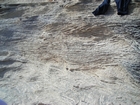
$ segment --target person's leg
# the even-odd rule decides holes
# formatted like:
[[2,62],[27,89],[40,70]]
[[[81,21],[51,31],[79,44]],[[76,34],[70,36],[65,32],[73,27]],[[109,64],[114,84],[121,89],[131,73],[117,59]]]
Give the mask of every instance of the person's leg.
[[131,0],[115,0],[117,7],[118,15],[127,15],[128,13],[128,6]]
[[100,6],[98,6],[98,8],[94,11],[92,12],[95,16],[103,14],[107,11],[110,4],[110,0],[104,0]]

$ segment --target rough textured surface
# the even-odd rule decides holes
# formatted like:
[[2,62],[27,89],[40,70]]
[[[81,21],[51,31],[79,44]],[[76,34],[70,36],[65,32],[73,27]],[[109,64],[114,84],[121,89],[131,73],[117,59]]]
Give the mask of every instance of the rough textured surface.
[[40,4],[35,2],[28,4],[20,4],[20,0],[15,2],[15,5],[5,0],[0,0],[1,4],[0,11],[0,98],[6,101],[10,105],[139,105],[140,101],[140,11],[139,2],[131,2],[129,11],[129,15],[123,16],[118,16],[115,3],[112,0],[110,10],[104,15],[95,17],[90,13],[103,1],[97,0],[69,0],[46,2]]

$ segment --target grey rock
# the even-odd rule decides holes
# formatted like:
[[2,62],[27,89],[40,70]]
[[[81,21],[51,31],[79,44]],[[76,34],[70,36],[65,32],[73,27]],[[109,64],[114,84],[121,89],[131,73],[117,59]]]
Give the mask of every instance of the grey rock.
[[99,0],[39,0],[4,0],[0,0],[0,67],[0,97],[9,105],[83,105],[139,105],[140,101],[140,36],[140,17],[139,10],[140,12],[139,2],[133,1],[130,5],[130,11],[129,15],[123,16],[118,16],[114,2],[111,2],[111,7],[106,14],[96,17],[92,16],[92,11],[103,1]]

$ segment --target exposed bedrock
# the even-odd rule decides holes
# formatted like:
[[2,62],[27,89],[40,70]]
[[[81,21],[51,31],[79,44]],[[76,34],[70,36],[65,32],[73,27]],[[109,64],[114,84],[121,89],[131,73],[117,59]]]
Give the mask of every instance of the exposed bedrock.
[[97,16],[95,17],[92,13],[103,0],[39,0],[0,0],[0,99],[4,100],[9,105],[139,105],[140,101],[140,13],[139,0],[132,0],[129,6],[129,14],[124,16],[117,16],[117,8],[114,0],[111,0],[111,4],[108,11],[103,15]]

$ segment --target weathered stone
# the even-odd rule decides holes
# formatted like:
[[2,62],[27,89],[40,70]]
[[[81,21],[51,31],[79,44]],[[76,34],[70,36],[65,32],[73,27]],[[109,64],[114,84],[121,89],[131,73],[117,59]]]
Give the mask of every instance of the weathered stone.
[[112,0],[110,9],[106,14],[96,17],[92,16],[92,12],[103,0],[35,0],[0,0],[1,5],[0,6],[0,97],[9,105],[76,105],[102,105],[100,104],[109,105],[139,105],[140,101],[140,23],[140,17],[139,10],[140,12],[139,2],[131,1],[129,15],[123,16],[118,16],[116,6]]

